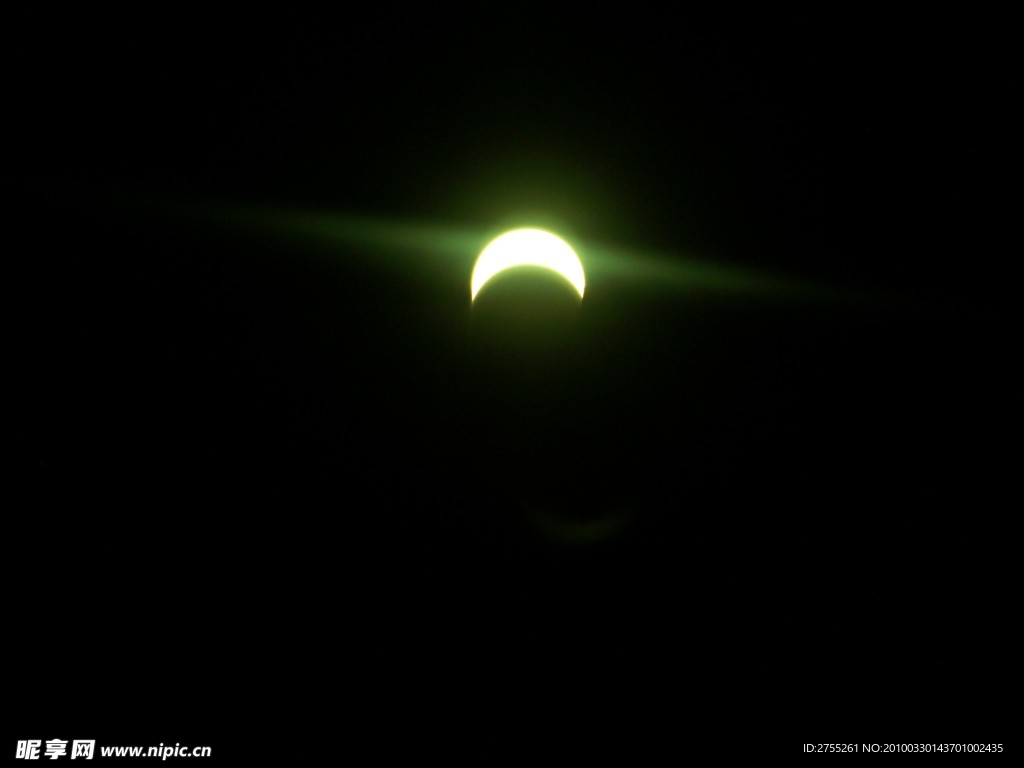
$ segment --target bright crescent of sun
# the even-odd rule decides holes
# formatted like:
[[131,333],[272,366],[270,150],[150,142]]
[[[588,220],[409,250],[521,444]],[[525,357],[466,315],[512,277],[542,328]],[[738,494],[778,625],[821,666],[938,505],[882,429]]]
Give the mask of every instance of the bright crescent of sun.
[[481,289],[492,277],[509,268],[520,266],[537,266],[549,269],[561,275],[575,288],[582,299],[585,287],[585,277],[583,267],[578,256],[568,244],[553,234],[537,229],[519,229],[501,235],[486,246],[477,259],[471,278],[471,295],[473,301]]

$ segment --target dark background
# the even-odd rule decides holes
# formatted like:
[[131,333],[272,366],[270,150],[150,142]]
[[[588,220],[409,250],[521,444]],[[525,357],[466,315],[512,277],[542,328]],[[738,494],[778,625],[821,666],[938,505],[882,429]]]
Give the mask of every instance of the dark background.
[[[386,8],[379,19],[341,13],[238,18],[21,14],[15,23],[7,121],[14,196],[7,253],[14,320],[15,378],[29,384],[10,409],[28,425],[19,453],[28,459],[8,505],[9,627],[23,738],[50,738],[55,724],[108,743],[211,743],[235,756],[373,739],[381,751],[471,747],[495,725],[487,754],[556,734],[578,745],[750,746],[825,741],[1007,741],[1009,513],[1005,448],[1006,336],[992,296],[1008,246],[999,240],[1004,53],[987,25],[960,19],[770,18],[723,25],[619,9],[609,12],[406,15]],[[469,312],[468,271],[456,281],[352,245],[272,237],[256,226],[221,225],[209,200],[484,230],[541,216],[577,239],[816,282],[857,299],[809,302],[590,275],[585,301],[552,295],[545,339],[508,346],[521,321],[494,311],[485,324]],[[529,279],[491,305],[530,297]],[[208,206],[199,220],[162,201]]]

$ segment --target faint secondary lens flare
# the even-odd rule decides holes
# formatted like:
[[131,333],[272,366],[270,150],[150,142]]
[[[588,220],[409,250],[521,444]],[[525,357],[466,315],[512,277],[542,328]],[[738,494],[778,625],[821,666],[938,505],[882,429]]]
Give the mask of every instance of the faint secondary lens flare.
[[571,284],[582,299],[585,288],[585,276],[581,261],[572,248],[560,238],[548,232],[537,229],[519,229],[501,235],[486,246],[477,259],[471,278],[471,296],[474,301],[478,293],[491,278],[509,268],[521,266],[534,266],[549,269],[560,275]]

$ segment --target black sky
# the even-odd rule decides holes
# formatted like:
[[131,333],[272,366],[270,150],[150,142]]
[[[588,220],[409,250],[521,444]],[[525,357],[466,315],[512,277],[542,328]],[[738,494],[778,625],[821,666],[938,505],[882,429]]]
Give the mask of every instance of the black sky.
[[[401,748],[426,735],[466,745],[472,722],[502,722],[511,741],[527,741],[558,722],[601,744],[611,730],[692,741],[694,728],[743,744],[755,730],[789,741],[1009,739],[998,725],[1008,684],[1009,462],[998,443],[1007,363],[991,282],[999,282],[1003,54],[986,27],[957,20],[772,19],[743,30],[633,12],[405,16],[398,8],[373,21],[345,13],[243,18],[23,14],[16,25],[9,116],[15,194],[8,261],[29,276],[10,285],[28,390],[15,407],[29,425],[7,547],[14,600],[33,618],[13,629],[18,673],[31,690],[40,671],[89,683],[24,705],[26,728],[95,720],[128,744],[151,732],[238,745],[263,733],[285,755],[288,732],[366,735]],[[859,300],[806,302],[594,279],[581,309],[542,344],[510,349],[470,331],[468,297],[442,279],[364,250],[183,217],[170,203],[215,201],[483,230],[530,215],[564,223],[578,239],[819,283],[859,296]]]

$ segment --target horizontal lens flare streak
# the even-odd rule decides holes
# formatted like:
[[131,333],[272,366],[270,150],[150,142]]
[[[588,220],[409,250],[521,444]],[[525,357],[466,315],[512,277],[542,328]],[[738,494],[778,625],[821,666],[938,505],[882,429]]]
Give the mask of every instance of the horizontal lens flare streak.
[[256,210],[244,208],[234,208],[227,212],[228,219],[238,224],[271,232],[282,237],[298,236],[305,240],[327,245],[350,246],[403,257],[399,263],[409,266],[408,256],[431,260],[437,266],[437,257],[444,257],[443,264],[460,270],[467,269],[486,236],[484,231],[340,214],[287,210]]
[[618,282],[641,284],[647,287],[669,292],[699,291],[714,294],[815,302],[856,301],[868,298],[860,293],[804,279],[783,276],[740,266],[719,263],[671,254],[658,255],[647,252],[602,245],[593,244],[587,247],[588,267],[591,273]]
[[[501,236],[480,251],[489,238],[487,229],[451,226],[297,209],[283,209],[216,203],[178,205],[162,207],[165,212],[172,211],[253,231],[262,231],[283,239],[297,238],[314,244],[354,248],[379,262],[382,268],[404,269],[415,266],[435,274],[464,275],[472,269],[470,297],[474,298],[487,280],[509,266],[524,265],[547,267],[563,275],[582,297],[587,283],[580,257],[565,243],[552,234],[536,229],[513,230],[503,237],[518,236],[504,244]],[[580,242],[578,246],[592,283],[606,282],[627,283],[669,292],[698,290],[716,294],[804,301],[860,300],[868,298],[845,290],[741,267],[671,254],[658,255],[634,249]],[[483,258],[492,247],[494,252]]]

